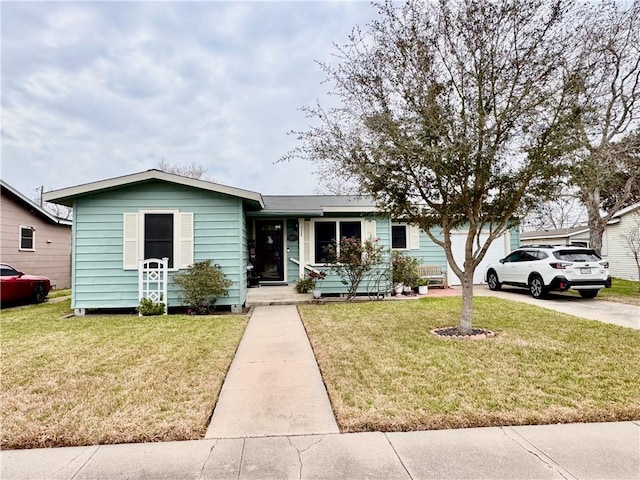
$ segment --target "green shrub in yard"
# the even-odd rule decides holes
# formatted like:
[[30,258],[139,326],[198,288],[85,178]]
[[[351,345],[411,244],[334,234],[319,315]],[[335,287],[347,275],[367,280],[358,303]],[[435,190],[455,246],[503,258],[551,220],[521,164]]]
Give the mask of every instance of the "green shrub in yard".
[[174,282],[182,288],[180,299],[190,308],[193,313],[202,314],[207,314],[212,310],[216,302],[219,297],[228,295],[228,288],[234,283],[226,277],[220,267],[216,265],[211,265],[211,260],[205,260],[189,266],[186,272],[174,276]]
[[325,253],[330,264],[329,268],[340,277],[342,282],[347,288],[347,301],[351,300],[356,296],[358,288],[362,280],[372,271],[383,262],[384,254],[384,247],[378,243],[378,239],[368,239],[363,242],[359,238],[351,237],[342,237],[337,248],[331,244],[325,248]]
[[148,298],[141,298],[139,305],[136,309],[140,315],[145,316],[151,316],[160,315],[164,314],[165,310],[165,304],[161,302],[156,303],[152,299]]

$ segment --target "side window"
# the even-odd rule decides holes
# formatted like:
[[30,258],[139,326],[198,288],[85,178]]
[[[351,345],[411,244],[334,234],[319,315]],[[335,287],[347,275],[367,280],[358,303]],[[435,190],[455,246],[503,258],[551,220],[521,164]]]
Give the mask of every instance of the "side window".
[[20,226],[19,251],[35,251],[35,229],[30,226]]
[[169,258],[169,268],[173,268],[174,246],[174,215],[170,213],[151,214],[147,213],[144,217],[144,258]]
[[407,225],[392,225],[392,249],[407,249]]
[[537,251],[536,254],[537,259],[541,260],[549,258],[548,257],[547,253],[541,251]]
[[519,261],[534,261],[538,259],[536,255],[536,251],[525,251],[521,252],[521,257]]
[[504,261],[506,263],[510,263],[519,261],[521,255],[521,251],[516,251],[514,252],[513,252],[506,257]]

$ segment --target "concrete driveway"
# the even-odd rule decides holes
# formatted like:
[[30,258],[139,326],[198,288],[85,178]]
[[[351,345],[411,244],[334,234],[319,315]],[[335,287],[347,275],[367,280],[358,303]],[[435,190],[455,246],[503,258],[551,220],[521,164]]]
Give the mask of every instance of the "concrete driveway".
[[640,307],[636,306],[596,299],[588,299],[564,293],[551,293],[548,299],[534,299],[526,289],[503,287],[501,291],[491,291],[487,285],[474,285],[474,296],[491,296],[530,304],[568,314],[583,318],[590,319],[634,329],[640,329]]

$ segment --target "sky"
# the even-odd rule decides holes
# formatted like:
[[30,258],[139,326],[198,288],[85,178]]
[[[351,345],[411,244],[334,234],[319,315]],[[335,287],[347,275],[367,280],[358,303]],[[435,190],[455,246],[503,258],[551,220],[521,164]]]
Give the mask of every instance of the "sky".
[[196,164],[206,167],[208,176],[219,183],[267,194],[313,194],[319,184],[312,164],[302,160],[274,163],[298,144],[291,130],[304,130],[311,124],[299,108],[328,100],[329,86],[315,61],[332,61],[336,44],[345,44],[354,26],[364,26],[377,16],[369,2],[290,2],[1,2],[1,178],[30,198],[39,186],[48,191],[157,168],[161,161],[178,166]]

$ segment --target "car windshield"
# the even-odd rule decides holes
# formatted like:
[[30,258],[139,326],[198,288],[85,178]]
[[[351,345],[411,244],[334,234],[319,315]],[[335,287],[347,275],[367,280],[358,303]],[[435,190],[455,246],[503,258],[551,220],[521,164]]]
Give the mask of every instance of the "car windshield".
[[19,272],[12,268],[7,266],[1,266],[0,269],[0,276],[15,276],[19,275]]
[[593,250],[584,249],[586,250],[559,250],[552,253],[557,259],[565,261],[576,262],[589,262],[598,261],[602,258]]

